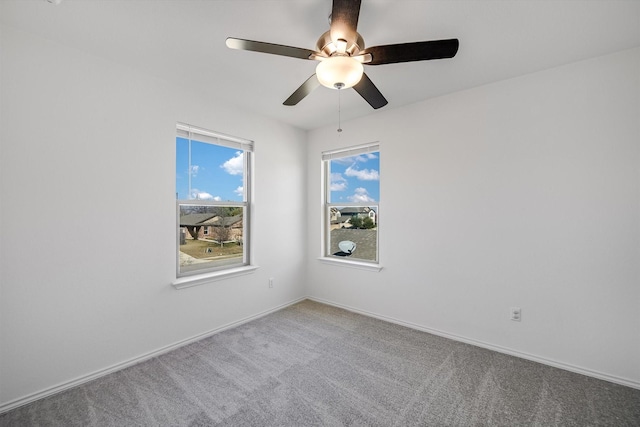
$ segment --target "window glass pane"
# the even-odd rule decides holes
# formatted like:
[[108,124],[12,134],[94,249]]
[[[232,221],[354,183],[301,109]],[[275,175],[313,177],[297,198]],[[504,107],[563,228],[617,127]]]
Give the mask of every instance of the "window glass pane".
[[328,203],[367,203],[379,201],[379,152],[375,152],[329,160],[329,186]]
[[337,257],[370,261],[377,261],[378,257],[377,250],[377,240],[378,233],[377,226],[378,206],[330,206],[327,213],[330,225],[329,228],[328,255]]
[[240,150],[204,142],[176,137],[176,187],[177,199],[184,200],[240,201],[244,201],[244,153]]
[[323,153],[323,158],[327,165],[327,175],[326,214],[328,232],[325,246],[326,256],[363,261],[378,262],[378,220],[380,189],[380,154],[376,146],[368,147],[358,147],[344,151],[347,156],[339,157],[340,152],[328,153]]
[[249,230],[250,207],[248,199],[251,193],[245,182],[250,183],[252,141],[242,139],[178,123],[176,139],[176,181],[177,215],[177,277],[250,265]]
[[188,204],[179,204],[179,267],[181,273],[192,272],[196,270],[220,268],[241,265],[245,263],[244,239],[243,241],[245,206],[219,206]]

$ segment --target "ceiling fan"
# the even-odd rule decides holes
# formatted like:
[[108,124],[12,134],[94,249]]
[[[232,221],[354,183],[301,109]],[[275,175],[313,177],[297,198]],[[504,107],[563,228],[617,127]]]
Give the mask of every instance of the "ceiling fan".
[[333,0],[329,31],[321,35],[314,50],[256,41],[228,37],[225,44],[230,48],[267,53],[295,58],[320,61],[316,69],[316,73],[308,79],[288,98],[284,101],[284,105],[291,106],[296,105],[320,85],[335,89],[343,89],[352,87],[375,109],[385,106],[388,102],[374,84],[364,72],[363,64],[370,65],[377,65],[447,58],[451,58],[456,55],[459,45],[458,39],[451,39],[394,44],[366,48],[362,37],[357,31],[361,0]]

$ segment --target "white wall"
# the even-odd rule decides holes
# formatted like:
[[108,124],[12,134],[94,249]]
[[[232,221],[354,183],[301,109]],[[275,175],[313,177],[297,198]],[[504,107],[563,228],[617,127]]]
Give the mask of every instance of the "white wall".
[[[5,27],[1,29],[0,214],[0,407],[16,399],[44,390],[295,300],[304,295],[304,254],[285,250],[300,243],[300,230],[304,229],[305,157],[305,132],[223,105],[197,93],[190,93],[133,70]],[[256,141],[254,252],[258,270],[253,274],[177,291],[169,285],[175,277],[175,124],[178,120]],[[277,239],[271,232],[285,214],[288,227],[278,227]],[[275,277],[275,288],[268,289],[268,277]]]
[[[316,298],[551,363],[640,387],[640,50],[636,49],[513,79],[397,109],[382,110],[362,119],[343,123],[340,137],[333,126],[309,132],[308,175],[309,236],[308,294]],[[320,154],[323,150],[380,140],[381,156],[380,257],[384,269],[377,273],[321,264],[316,259],[320,252]],[[522,323],[508,320],[510,306],[522,307]],[[427,79],[421,84],[438,84]]]

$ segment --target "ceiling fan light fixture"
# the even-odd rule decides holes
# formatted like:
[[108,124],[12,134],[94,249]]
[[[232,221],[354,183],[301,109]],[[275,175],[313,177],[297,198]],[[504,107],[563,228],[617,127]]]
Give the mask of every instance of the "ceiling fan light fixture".
[[320,83],[324,86],[333,89],[344,89],[352,87],[358,83],[361,79],[364,71],[363,65],[357,60],[348,56],[334,56],[323,60],[316,66],[316,75]]
[[433,40],[374,46],[365,49],[364,39],[357,31],[361,0],[332,0],[332,5],[329,31],[323,33],[317,41],[315,50],[296,47],[228,37],[225,44],[230,48],[258,52],[307,60],[316,60],[321,61],[316,68],[316,73],[311,76],[284,101],[283,105],[291,106],[296,105],[320,85],[333,89],[353,88],[372,108],[378,109],[388,104],[387,100],[364,72],[362,64],[378,65],[451,58],[456,55],[459,45],[458,39]]

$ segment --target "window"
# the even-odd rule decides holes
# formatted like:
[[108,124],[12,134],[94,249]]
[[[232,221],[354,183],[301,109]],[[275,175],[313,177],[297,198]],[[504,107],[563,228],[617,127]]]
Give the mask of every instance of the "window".
[[380,156],[378,143],[336,151],[326,152],[321,155],[324,163],[325,185],[324,219],[325,220],[324,257],[332,260],[353,261],[378,264],[378,235],[379,213]]
[[253,145],[252,141],[236,138],[180,123],[177,125],[176,148],[177,245],[177,276],[180,277],[209,272],[213,272],[250,265],[249,245],[250,176]]

